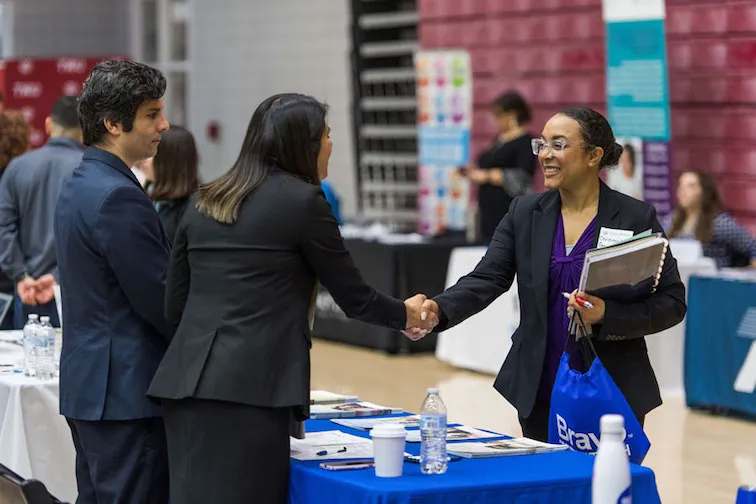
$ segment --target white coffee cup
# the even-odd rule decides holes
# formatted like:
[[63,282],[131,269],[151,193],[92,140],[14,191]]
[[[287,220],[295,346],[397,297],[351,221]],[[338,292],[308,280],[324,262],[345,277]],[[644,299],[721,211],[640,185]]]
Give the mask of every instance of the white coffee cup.
[[373,439],[373,443],[375,467],[375,474],[379,477],[400,477],[403,472],[405,446],[407,433],[403,425],[397,424],[378,424],[371,431],[371,436]]

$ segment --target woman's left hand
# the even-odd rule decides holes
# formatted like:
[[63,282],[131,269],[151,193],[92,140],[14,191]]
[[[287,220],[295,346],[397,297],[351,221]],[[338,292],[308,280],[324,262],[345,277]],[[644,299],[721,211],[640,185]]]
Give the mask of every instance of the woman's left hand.
[[[587,325],[592,324],[597,324],[602,322],[605,314],[605,302],[600,298],[575,290],[571,294],[568,303],[568,312],[577,311],[580,313],[583,323]],[[590,308],[582,306],[577,302],[576,297],[591,303],[592,307]]]

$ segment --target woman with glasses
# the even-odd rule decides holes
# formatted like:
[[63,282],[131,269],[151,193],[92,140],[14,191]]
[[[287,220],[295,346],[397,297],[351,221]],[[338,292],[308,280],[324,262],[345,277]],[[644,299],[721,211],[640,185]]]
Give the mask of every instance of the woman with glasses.
[[497,129],[497,134],[491,146],[478,157],[477,164],[470,164],[461,171],[469,180],[479,185],[478,204],[479,237],[482,243],[486,244],[490,243],[496,227],[506,213],[513,198],[531,192],[533,187],[533,178],[536,167],[536,159],[531,150],[531,137],[527,129],[531,117],[529,104],[517,92],[511,91],[499,96],[492,104],[492,111]]
[[[685,292],[673,256],[667,253],[657,290],[644,298],[625,303],[578,293],[579,297],[591,302],[592,308],[581,307],[575,301],[586,250],[596,247],[600,235],[604,240],[621,233],[662,232],[653,206],[610,189],[599,178],[600,170],[617,165],[622,153],[608,122],[602,115],[588,108],[571,108],[553,116],[544,127],[541,138],[532,140],[533,153],[538,156],[548,192],[517,197],[495,232],[487,253],[474,270],[441,295],[425,301],[424,310],[437,314],[440,324],[433,330],[444,331],[482,310],[507,290],[517,275],[520,304],[520,325],[512,336],[512,347],[493,386],[517,409],[524,436],[543,441],[547,440],[551,394],[560,358],[568,341],[569,311],[578,310],[584,323],[592,326],[595,350],[642,425],[646,414],[661,404],[659,388],[646,351],[644,336],[662,331],[679,323],[686,313]],[[412,329],[405,333],[414,340],[426,332]],[[569,301],[562,294],[571,293]]]

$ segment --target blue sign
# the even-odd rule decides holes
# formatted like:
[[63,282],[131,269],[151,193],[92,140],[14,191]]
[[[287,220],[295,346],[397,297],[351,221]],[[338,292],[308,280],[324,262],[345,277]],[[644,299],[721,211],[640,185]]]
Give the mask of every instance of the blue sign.
[[608,115],[616,136],[640,137],[644,139],[666,141],[670,140],[670,112],[666,47],[664,24],[663,19],[606,22],[607,55],[607,81]]
[[687,405],[693,407],[718,408],[752,415],[756,414],[756,280],[692,276],[689,281],[687,318],[686,322],[684,374]]

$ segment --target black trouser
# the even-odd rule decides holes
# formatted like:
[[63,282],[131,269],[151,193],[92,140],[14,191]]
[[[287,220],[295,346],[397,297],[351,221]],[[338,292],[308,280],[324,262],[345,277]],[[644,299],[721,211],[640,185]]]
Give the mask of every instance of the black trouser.
[[288,495],[290,445],[289,440],[289,424],[292,408],[265,408],[227,402],[196,399],[162,400],[167,437],[170,474],[171,504],[286,504]]
[[161,417],[123,421],[87,421],[67,419],[72,435],[76,452],[76,471],[78,494],[76,504],[169,504],[168,465],[164,425]]

